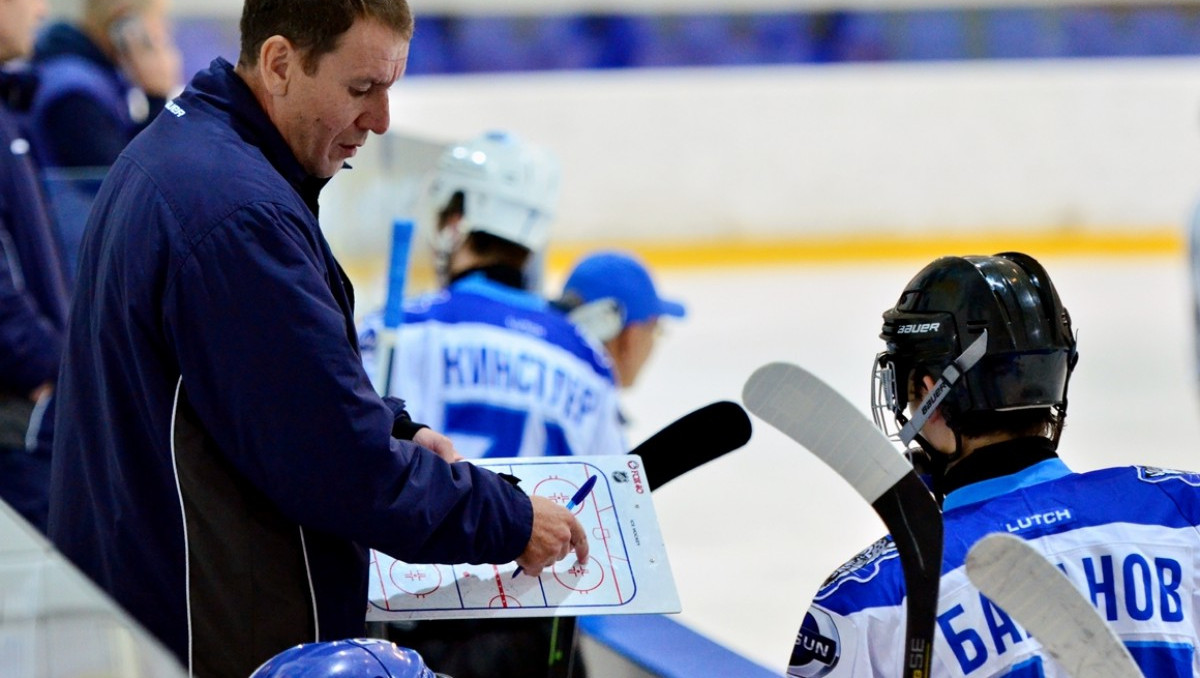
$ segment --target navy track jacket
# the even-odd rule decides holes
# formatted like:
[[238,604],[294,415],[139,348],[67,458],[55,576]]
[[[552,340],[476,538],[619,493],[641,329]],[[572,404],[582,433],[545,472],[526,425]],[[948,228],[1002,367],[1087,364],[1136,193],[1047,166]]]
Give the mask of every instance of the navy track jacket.
[[531,536],[532,510],[528,497],[497,476],[464,463],[449,465],[425,449],[390,437],[394,414],[374,392],[361,366],[352,314],[352,291],[317,225],[316,200],[322,181],[308,177],[232,65],[218,58],[120,155],[100,190],[85,235],[59,390],[49,532],[55,544],[201,676],[246,676],[268,657],[298,643],[357,636],[364,632],[368,546],[409,562],[508,562],[519,555]]

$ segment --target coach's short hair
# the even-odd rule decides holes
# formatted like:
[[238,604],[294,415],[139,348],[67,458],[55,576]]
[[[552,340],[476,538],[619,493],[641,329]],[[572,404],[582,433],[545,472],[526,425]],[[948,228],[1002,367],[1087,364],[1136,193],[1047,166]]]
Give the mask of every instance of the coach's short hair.
[[285,37],[302,53],[301,61],[305,74],[315,73],[321,57],[337,48],[339,39],[358,19],[367,18],[376,20],[393,29],[405,38],[411,40],[415,23],[407,0],[245,0],[240,23],[241,41],[239,63],[249,66],[256,65],[262,44],[269,38],[278,35]]

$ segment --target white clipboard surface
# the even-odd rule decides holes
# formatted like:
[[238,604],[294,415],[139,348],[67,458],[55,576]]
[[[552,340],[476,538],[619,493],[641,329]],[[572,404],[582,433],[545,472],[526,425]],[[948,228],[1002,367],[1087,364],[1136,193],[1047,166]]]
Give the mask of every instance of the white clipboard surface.
[[600,456],[485,459],[475,461],[479,466],[521,478],[518,486],[528,494],[547,497],[564,506],[591,475],[598,476],[593,490],[573,511],[587,532],[590,547],[589,562],[579,565],[572,554],[535,578],[522,574],[514,578],[515,565],[409,564],[372,550],[367,621],[457,618],[558,616],[680,612],[680,603],[639,455]]

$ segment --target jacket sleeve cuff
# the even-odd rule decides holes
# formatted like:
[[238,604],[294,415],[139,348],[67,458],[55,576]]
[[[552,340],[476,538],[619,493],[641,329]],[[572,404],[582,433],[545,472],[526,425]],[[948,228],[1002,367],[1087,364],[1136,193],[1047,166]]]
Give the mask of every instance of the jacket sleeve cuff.
[[412,441],[418,430],[429,427],[424,424],[413,422],[405,407],[405,403],[402,399],[386,395],[383,400],[393,414],[393,423],[391,436],[401,440]]

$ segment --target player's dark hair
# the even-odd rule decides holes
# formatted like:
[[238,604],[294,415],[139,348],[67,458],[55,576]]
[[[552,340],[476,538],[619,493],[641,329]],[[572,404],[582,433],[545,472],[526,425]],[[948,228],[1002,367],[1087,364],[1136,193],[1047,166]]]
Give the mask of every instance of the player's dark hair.
[[410,41],[414,30],[414,20],[407,0],[245,0],[240,23],[241,39],[239,65],[253,66],[257,63],[259,51],[266,40],[277,34],[289,40],[301,53],[301,64],[305,73],[311,75],[316,72],[321,57],[337,49],[340,37],[359,19],[366,18],[379,21]]
[[482,258],[486,260],[491,264],[507,266],[518,269],[523,269],[528,260],[531,253],[529,249],[507,240],[482,231],[473,231],[465,238],[465,245]]
[[[1042,436],[1049,437],[1058,429],[1063,418],[1058,409],[1051,407],[1033,407],[1008,410],[994,410],[961,412],[956,414],[943,411],[943,416],[947,416],[947,425],[961,436],[973,438],[1002,434],[1021,436]],[[918,367],[913,370],[912,375],[914,386],[920,383],[925,376],[932,376],[928,370]]]
[[[472,231],[466,235],[463,245],[485,260],[491,265],[501,265],[523,270],[532,252],[526,247],[483,231]],[[439,225],[444,225],[452,218],[465,216],[465,193],[458,190],[438,213]]]

